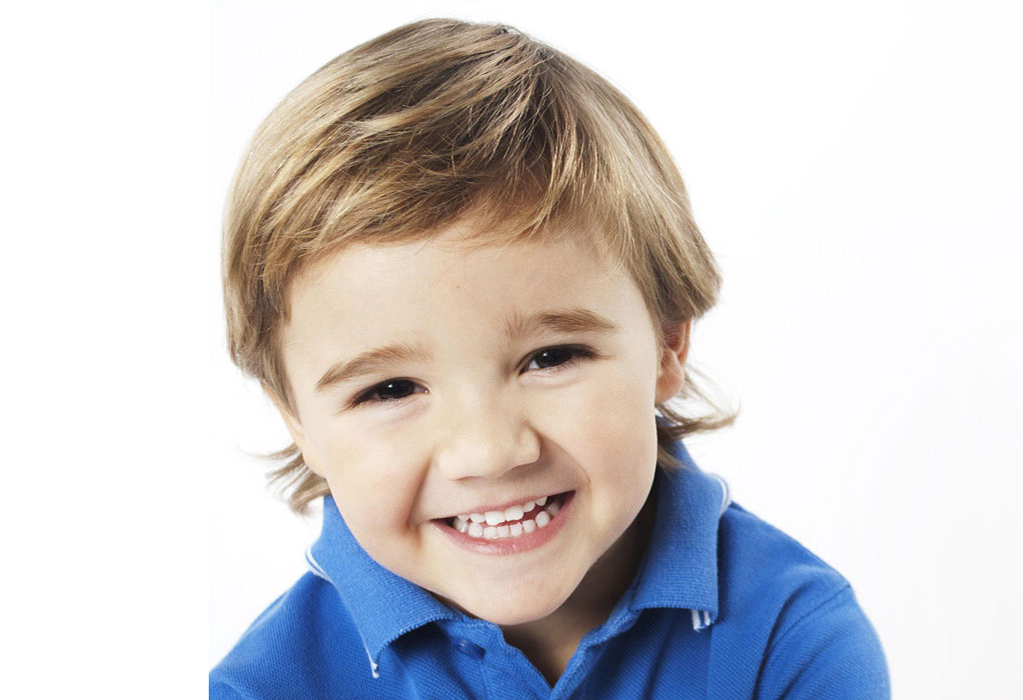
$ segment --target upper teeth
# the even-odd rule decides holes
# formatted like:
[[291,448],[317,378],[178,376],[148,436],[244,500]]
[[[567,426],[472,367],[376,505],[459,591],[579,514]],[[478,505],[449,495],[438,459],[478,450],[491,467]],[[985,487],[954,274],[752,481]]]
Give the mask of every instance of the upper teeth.
[[502,511],[498,510],[479,513],[458,514],[457,519],[463,522],[469,521],[482,524],[485,520],[487,526],[494,527],[509,522],[521,521],[525,513],[529,512],[537,505],[542,506],[547,503],[547,497],[542,497],[535,500],[527,501],[521,504],[514,505]]

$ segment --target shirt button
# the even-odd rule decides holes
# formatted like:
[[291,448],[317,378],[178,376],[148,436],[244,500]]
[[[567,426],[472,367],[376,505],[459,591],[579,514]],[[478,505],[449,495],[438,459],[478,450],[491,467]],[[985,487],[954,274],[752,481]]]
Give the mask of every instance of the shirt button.
[[466,639],[455,639],[453,643],[454,648],[460,652],[474,658],[478,659],[483,657],[486,650]]

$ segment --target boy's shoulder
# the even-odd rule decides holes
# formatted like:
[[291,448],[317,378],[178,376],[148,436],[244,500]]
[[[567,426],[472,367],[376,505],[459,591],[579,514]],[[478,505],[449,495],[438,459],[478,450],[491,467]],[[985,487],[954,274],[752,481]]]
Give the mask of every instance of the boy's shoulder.
[[255,699],[349,698],[365,697],[361,690],[372,678],[361,640],[347,610],[331,584],[311,573],[306,573],[286,592],[277,599],[253,622],[231,650],[209,674],[210,700]]
[[719,659],[748,657],[745,672],[731,673],[732,669],[720,669],[715,679],[716,691],[723,697],[738,697],[755,688],[760,697],[779,697],[790,691],[797,697],[831,697],[888,698],[890,693],[886,660],[875,630],[858,602],[850,584],[843,575],[789,535],[734,502],[723,513],[719,523],[718,556],[719,614],[714,644],[720,651]]
[[813,605],[837,594],[851,586],[844,576],[798,541],[737,503],[731,502],[722,515],[719,524],[718,557],[720,596],[723,602],[733,606],[732,614],[751,614],[755,608],[762,608],[770,600],[788,600],[796,598],[803,604]]

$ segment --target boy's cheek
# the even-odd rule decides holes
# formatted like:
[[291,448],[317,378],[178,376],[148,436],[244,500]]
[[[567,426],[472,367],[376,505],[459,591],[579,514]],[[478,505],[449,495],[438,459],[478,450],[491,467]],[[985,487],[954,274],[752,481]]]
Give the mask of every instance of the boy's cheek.
[[650,423],[652,431],[654,427],[653,419],[655,406],[654,376],[651,372],[624,371],[616,373],[610,373],[599,381],[592,384],[586,398],[586,403],[589,408],[586,413],[605,424],[618,427],[612,430],[613,434],[627,434],[640,426]]
[[408,521],[421,486],[426,462],[422,450],[417,449],[404,439],[380,440],[360,439],[357,434],[347,432],[334,437],[331,444],[331,459],[326,468],[328,484],[342,513],[371,521],[380,528],[397,526]]

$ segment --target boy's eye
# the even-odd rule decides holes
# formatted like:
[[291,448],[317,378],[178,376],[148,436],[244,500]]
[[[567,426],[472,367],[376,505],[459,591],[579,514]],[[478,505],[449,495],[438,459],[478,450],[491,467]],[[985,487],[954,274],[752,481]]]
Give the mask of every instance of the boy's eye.
[[366,402],[382,402],[395,401],[406,397],[415,392],[415,382],[405,379],[392,379],[377,385],[371,388],[357,397],[353,403],[357,405]]
[[575,362],[580,358],[592,357],[593,353],[586,348],[574,346],[561,346],[539,350],[532,355],[526,369],[530,369],[535,362],[537,369],[546,369],[565,366]]
[[[530,356],[524,371],[532,369],[539,370],[551,370],[558,371],[576,362],[581,358],[595,357],[596,353],[586,347],[578,346],[558,346],[538,350]],[[351,404],[355,406],[365,403],[380,403],[397,402],[415,393],[418,386],[414,381],[406,379],[391,379],[374,386],[356,397]],[[430,393],[425,388],[422,393]]]

